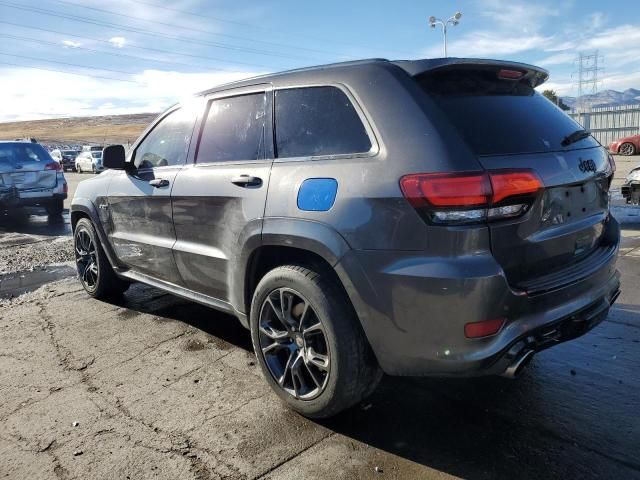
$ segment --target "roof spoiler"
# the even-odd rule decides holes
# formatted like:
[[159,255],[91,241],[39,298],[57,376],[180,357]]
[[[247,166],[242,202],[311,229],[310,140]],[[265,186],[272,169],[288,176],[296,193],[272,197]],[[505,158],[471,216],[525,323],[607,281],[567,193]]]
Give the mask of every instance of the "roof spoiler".
[[487,59],[463,58],[449,58],[444,58],[417,60],[406,60],[394,61],[393,63],[403,69],[411,76],[417,76],[429,72],[448,70],[453,70],[459,68],[477,67],[480,69],[494,67],[525,72],[521,79],[527,82],[534,88],[545,82],[549,76],[549,72],[542,68],[527,64],[516,62]]

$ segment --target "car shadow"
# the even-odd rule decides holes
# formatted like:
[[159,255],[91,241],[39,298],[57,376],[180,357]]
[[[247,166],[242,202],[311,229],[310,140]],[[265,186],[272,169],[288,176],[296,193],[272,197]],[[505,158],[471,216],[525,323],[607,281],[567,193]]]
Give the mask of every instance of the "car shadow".
[[[378,457],[384,473],[399,467],[394,462],[410,461],[440,472],[468,479],[522,478],[530,479],[551,478],[622,478],[626,467],[590,448],[578,444],[600,442],[595,431],[592,438],[580,438],[580,432],[600,422],[593,413],[589,414],[587,425],[575,429],[569,420],[557,430],[552,425],[563,413],[548,411],[552,406],[561,404],[570,410],[572,402],[580,403],[580,397],[588,397],[582,384],[570,375],[560,352],[560,367],[554,358],[534,360],[533,366],[516,381],[498,377],[456,379],[384,377],[375,393],[362,403],[330,419],[314,422],[347,438],[390,454]],[[182,322],[249,352],[253,352],[249,333],[235,318],[143,285],[135,285],[115,304],[138,312],[151,314],[170,320]],[[597,391],[587,407],[614,401],[626,388],[621,384],[620,389]],[[425,473],[430,478],[439,478],[437,472]],[[627,306],[638,316],[638,306]]]
[[10,213],[0,211],[0,233],[15,233],[29,235],[35,235],[55,237],[69,235],[71,234],[70,218],[68,209],[65,209],[61,215],[49,216],[43,208],[35,207],[29,207]]

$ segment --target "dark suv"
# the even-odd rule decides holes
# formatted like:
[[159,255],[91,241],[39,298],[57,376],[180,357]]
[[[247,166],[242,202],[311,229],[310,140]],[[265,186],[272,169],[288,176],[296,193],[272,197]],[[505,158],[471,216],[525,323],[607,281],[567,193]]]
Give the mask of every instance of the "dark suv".
[[382,372],[392,375],[468,376],[498,374],[515,377],[535,352],[581,335],[603,320],[619,292],[619,275],[615,267],[620,228],[609,212],[609,189],[615,165],[600,144],[565,114],[533,89],[547,79],[547,71],[528,65],[503,61],[450,58],[412,61],[366,60],[299,70],[252,79],[212,89],[166,111],[147,130],[126,155],[123,146],[106,147],[104,155],[105,174],[80,183],[71,207],[78,269],[84,288],[95,298],[122,293],[135,280],[235,315],[250,331],[256,355],[266,378],[277,394],[298,412],[313,417],[328,417],[357,402],[374,390]]

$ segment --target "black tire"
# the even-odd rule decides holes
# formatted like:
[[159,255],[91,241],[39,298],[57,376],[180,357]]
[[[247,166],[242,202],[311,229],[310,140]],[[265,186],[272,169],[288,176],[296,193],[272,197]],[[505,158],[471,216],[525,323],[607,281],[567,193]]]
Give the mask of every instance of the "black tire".
[[621,144],[618,150],[619,155],[629,156],[634,155],[636,152],[635,144],[634,146],[632,143],[626,142],[622,144]]
[[45,206],[46,211],[49,216],[60,216],[63,212],[64,208],[62,199],[57,199],[59,200],[54,200],[46,205]]
[[[325,418],[333,416],[359,402],[374,391],[380,381],[382,374],[350,302],[331,274],[316,268],[311,269],[296,265],[286,265],[271,270],[260,281],[253,295],[250,316],[251,337],[258,361],[268,383],[280,398],[292,409],[307,417],[314,418]],[[301,313],[297,333],[294,326],[289,339],[274,340],[265,334],[264,321],[266,309],[272,308],[269,299],[278,298],[282,300],[281,290],[292,297],[288,304],[289,317],[293,320],[294,312],[299,305],[293,305],[296,298],[311,309],[309,314]],[[299,349],[301,361],[291,361],[295,353],[289,347],[296,348],[293,335],[300,337],[307,334],[302,324],[311,314],[315,325],[321,324],[321,333],[317,332],[318,328],[307,328],[307,332],[313,330],[324,338],[327,374],[320,372],[322,387],[310,373],[316,363],[307,363],[309,351],[312,358],[318,354],[307,343],[309,338],[305,336]],[[284,356],[289,356],[280,379],[282,383],[287,374],[287,366],[295,394],[286,389],[286,385],[278,382],[262,351],[266,342],[278,343],[277,348],[282,348]],[[301,398],[292,371],[298,362],[296,378],[299,386],[308,382],[300,382],[301,371],[305,369],[307,378],[313,378],[319,392],[308,398]],[[266,348],[272,363],[275,349]],[[274,306],[270,318],[280,318]],[[286,346],[278,342],[288,342]]]
[[76,167],[76,171],[78,174],[82,174],[83,173],[82,170],[81,166],[78,163]]
[[97,172],[95,165],[92,165],[92,173],[94,174],[98,173]]
[[[84,288],[88,294],[97,299],[106,299],[119,296],[127,290],[130,284],[116,275],[101,245],[92,222],[87,218],[82,218],[77,223],[74,230],[74,250],[79,278]],[[86,242],[87,236],[91,243]]]

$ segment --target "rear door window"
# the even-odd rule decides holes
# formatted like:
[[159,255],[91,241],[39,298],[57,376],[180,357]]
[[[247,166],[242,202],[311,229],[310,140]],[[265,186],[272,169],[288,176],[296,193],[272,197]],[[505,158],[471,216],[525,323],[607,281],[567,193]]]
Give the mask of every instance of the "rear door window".
[[254,94],[248,94],[211,100],[209,104],[207,115],[198,149],[197,158],[198,163],[245,161],[258,160],[264,157],[265,130],[266,124],[267,96],[265,92]]
[[281,158],[294,157],[302,157],[366,153],[372,148],[371,141],[357,111],[345,93],[339,88],[330,86],[282,89],[275,92],[275,122],[277,157]]
[[[558,151],[563,150],[562,144],[563,138],[583,128],[525,82],[497,78],[497,69],[476,70],[470,69],[457,69],[450,71],[425,74],[416,78],[423,90],[434,100],[445,116],[478,155],[493,155]],[[590,136],[566,147],[570,149],[598,146],[597,141]]]

